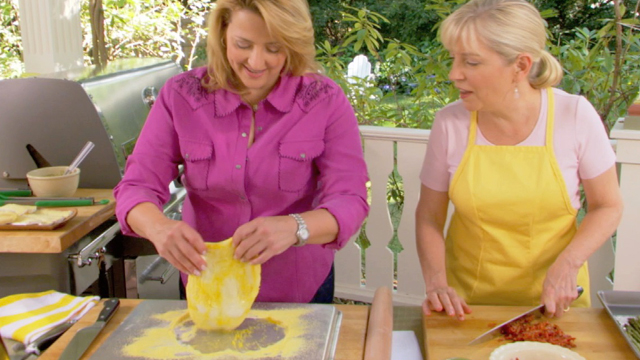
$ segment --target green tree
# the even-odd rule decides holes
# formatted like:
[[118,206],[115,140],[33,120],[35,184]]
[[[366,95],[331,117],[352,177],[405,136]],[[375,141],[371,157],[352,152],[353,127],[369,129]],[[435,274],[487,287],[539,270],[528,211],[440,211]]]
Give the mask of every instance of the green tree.
[[[314,19],[319,59],[324,64],[328,75],[337,81],[349,95],[361,123],[385,126],[429,128],[436,110],[457,97],[455,89],[448,79],[449,55],[435,37],[438,22],[467,0],[398,0],[393,2],[373,0],[309,0]],[[595,106],[608,126],[624,113],[630,102],[637,96],[640,73],[640,43],[637,27],[636,9],[627,12],[624,3],[614,6],[592,0],[540,0],[536,2],[550,26],[549,48],[562,62],[566,74],[561,87],[570,92],[585,95]],[[213,3],[208,0],[103,0],[105,45],[108,60],[126,57],[152,57],[172,58],[188,69],[204,63],[206,56],[203,40],[206,36],[204,20]],[[0,2],[0,66],[0,77],[16,77],[22,72],[17,0]],[[374,76],[368,79],[346,79],[346,66],[356,54],[365,54],[373,64]],[[83,8],[81,18],[85,36],[85,64],[93,63],[91,29],[87,8],[89,0],[82,0]],[[588,26],[572,27],[582,16]]]
[[[540,11],[549,10],[553,10],[555,16],[547,18],[548,26],[556,39],[563,37],[573,38],[575,34],[572,29],[581,28],[586,28],[594,30],[601,28],[605,19],[612,19],[615,15],[614,2],[610,1],[605,2],[600,0],[534,0],[533,2]],[[632,0],[627,0],[622,2],[623,6],[631,8],[635,6],[636,2]]]
[[[149,57],[172,58],[187,68],[203,63],[206,56],[202,49],[201,42],[207,36],[204,28],[206,15],[212,6],[210,2],[206,0],[177,1],[103,0],[104,20],[107,60],[128,57]],[[82,0],[83,8],[81,18],[85,35],[85,53],[92,53],[92,38],[89,14],[89,0]],[[93,59],[87,56],[86,63],[93,63]]]
[[310,11],[312,16],[315,32],[315,38],[317,43],[323,43],[327,40],[331,45],[335,45],[343,39],[348,29],[348,25],[342,22],[342,6],[351,4],[351,0],[344,0],[340,1],[332,0],[309,0]]
[[432,39],[436,36],[433,27],[439,19],[435,13],[425,10],[425,0],[397,0],[391,1],[369,0],[310,0],[309,2],[316,32],[316,38],[320,44],[327,40],[334,46],[343,39],[348,31],[348,24],[342,21],[343,6],[365,9],[380,14],[389,21],[380,24],[380,32],[390,39],[397,39],[403,42],[417,44],[427,39]]
[[19,29],[18,8],[17,0],[0,1],[0,80],[4,77],[10,78],[19,76],[25,70],[22,62],[22,47]]

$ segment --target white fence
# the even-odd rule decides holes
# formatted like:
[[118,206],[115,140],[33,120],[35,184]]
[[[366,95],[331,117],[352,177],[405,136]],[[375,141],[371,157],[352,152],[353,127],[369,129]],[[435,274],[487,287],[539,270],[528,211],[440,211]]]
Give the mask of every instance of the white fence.
[[[364,143],[364,150],[371,183],[371,208],[364,230],[371,244],[367,249],[363,250],[353,241],[336,254],[336,297],[360,301],[371,302],[376,289],[382,285],[395,290],[393,298],[396,305],[420,305],[424,298],[424,285],[415,243],[415,210],[419,196],[420,184],[419,175],[430,134],[430,130],[389,128],[370,126],[361,126],[360,130]],[[388,247],[394,234],[387,198],[387,183],[390,175],[394,168],[394,144],[397,144],[396,165],[404,185],[404,205],[397,231],[397,235],[403,249],[397,256],[397,277],[394,267],[394,254]],[[614,267],[613,244],[609,241],[589,259],[592,306],[601,306],[596,297],[597,290],[611,290],[613,284],[606,277]],[[638,252],[633,252],[633,258],[637,257]],[[620,266],[616,263],[616,273]]]

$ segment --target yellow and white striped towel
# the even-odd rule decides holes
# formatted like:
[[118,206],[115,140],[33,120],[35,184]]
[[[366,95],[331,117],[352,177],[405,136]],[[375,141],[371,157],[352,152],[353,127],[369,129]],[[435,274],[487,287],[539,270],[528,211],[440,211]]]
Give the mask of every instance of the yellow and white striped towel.
[[97,304],[100,298],[97,296],[79,297],[50,290],[44,292],[12,295],[0,299],[0,336],[10,338],[28,345],[40,335],[53,327],[66,321],[77,320]]

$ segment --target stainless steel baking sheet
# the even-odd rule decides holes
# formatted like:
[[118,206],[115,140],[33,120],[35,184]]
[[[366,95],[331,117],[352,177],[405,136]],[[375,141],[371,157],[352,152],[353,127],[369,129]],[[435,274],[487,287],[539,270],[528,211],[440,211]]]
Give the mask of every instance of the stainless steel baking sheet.
[[628,323],[628,318],[640,316],[640,292],[636,291],[617,291],[598,291],[598,296],[603,305],[604,306],[638,359],[640,359],[640,349],[636,347],[624,329],[624,325]]
[[[268,349],[269,344],[274,344],[280,341],[289,342],[291,338],[282,338],[282,334],[289,330],[285,328],[281,329],[277,326],[255,326],[261,319],[252,317],[253,312],[249,313],[247,320],[236,330],[226,333],[191,331],[185,327],[178,326],[156,316],[170,312],[187,310],[187,303],[183,300],[145,300],[138,305],[90,358],[90,360],[141,360],[160,359],[156,356],[138,356],[128,355],[123,352],[124,347],[136,341],[149,329],[167,329],[177,335],[167,343],[159,338],[144,345],[151,349],[163,347],[170,351],[173,343],[189,343],[195,346],[177,357],[168,352],[162,359],[178,358],[184,360],[197,360],[201,359],[216,360],[272,359],[293,360],[333,360],[343,314],[333,306],[326,304],[260,303],[254,303],[251,310],[270,311],[283,311],[291,314],[284,326],[303,326],[304,330],[298,334],[304,346],[294,353],[286,352],[277,356],[263,356],[260,347],[256,349],[244,349],[248,352],[235,351],[228,347],[212,350],[216,346],[221,345],[227,339],[229,343],[246,339],[254,340],[256,344],[267,344],[261,348]],[[189,334],[195,335],[190,343]],[[300,312],[295,310],[305,310],[298,318]]]

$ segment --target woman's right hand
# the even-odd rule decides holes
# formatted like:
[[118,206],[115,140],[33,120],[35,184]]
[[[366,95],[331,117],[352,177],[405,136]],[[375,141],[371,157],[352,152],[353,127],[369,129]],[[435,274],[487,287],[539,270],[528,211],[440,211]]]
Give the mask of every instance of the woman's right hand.
[[465,300],[461,298],[453,288],[448,286],[440,286],[427,289],[426,298],[422,306],[425,315],[431,315],[432,311],[440,312],[444,311],[450,316],[455,316],[460,320],[464,320],[466,314],[470,314],[472,311],[470,307],[466,304]]
[[206,247],[202,238],[198,232],[185,222],[169,219],[165,219],[154,226],[152,231],[146,234],[148,239],[153,243],[160,256],[164,258],[175,267],[182,272],[193,275],[199,276],[201,271],[206,268],[206,262],[202,256],[206,251]]

